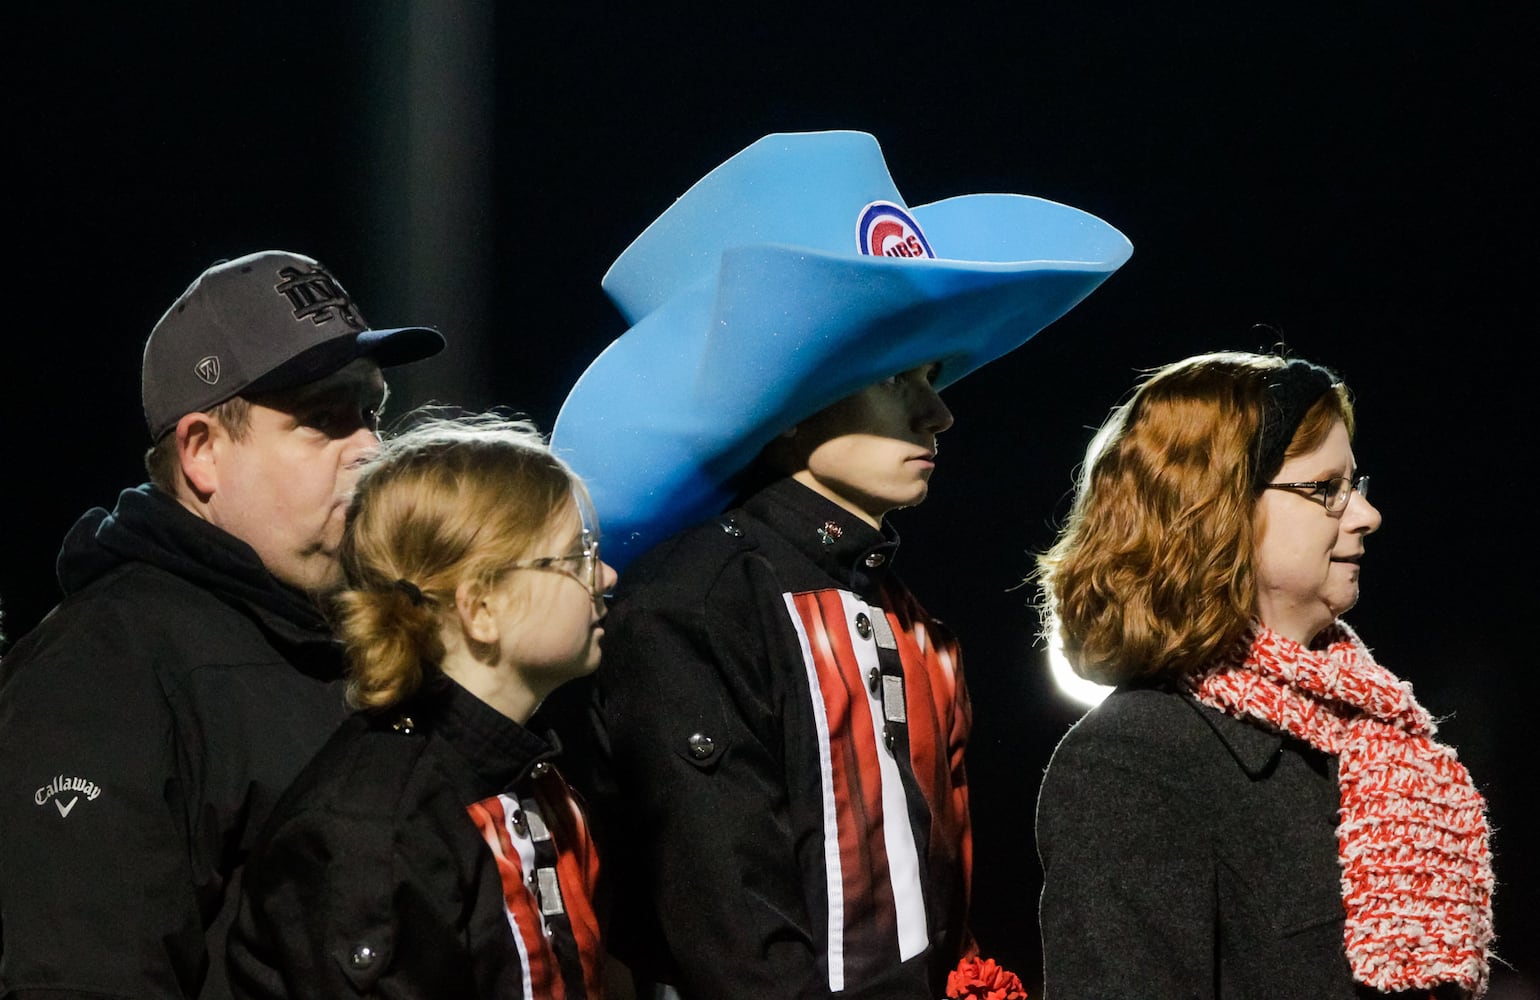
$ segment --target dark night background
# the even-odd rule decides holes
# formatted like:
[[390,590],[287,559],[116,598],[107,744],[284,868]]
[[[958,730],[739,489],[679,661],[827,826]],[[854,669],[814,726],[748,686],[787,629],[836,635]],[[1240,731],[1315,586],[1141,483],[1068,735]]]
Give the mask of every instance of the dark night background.
[[9,317],[0,416],[7,433],[0,588],[10,637],[28,630],[56,600],[52,555],[74,517],[142,479],[138,359],[149,328],[187,283],[213,260],[265,248],[297,249],[326,261],[378,325],[436,323],[453,347],[395,384],[397,409],[429,400],[516,408],[548,430],[569,384],[622,326],[597,284],[608,263],[677,195],[726,157],[768,132],[850,127],[874,132],[910,205],[968,192],[1011,191],[1058,199],[1107,219],[1134,242],[1133,260],[1061,322],[947,393],[956,416],[926,505],[894,517],[906,541],[900,568],[920,599],[963,636],[977,725],[970,760],[977,835],[975,929],[982,945],[1040,994],[1032,804],[1051,747],[1081,711],[1055,691],[1042,666],[1026,589],[1011,589],[1050,538],[1090,432],[1143,369],[1208,349],[1269,347],[1252,323],[1275,324],[1296,354],[1337,367],[1357,394],[1361,427],[1355,449],[1386,522],[1368,546],[1361,605],[1349,618],[1385,664],[1410,679],[1489,797],[1496,837],[1498,951],[1493,998],[1540,997],[1540,877],[1529,731],[1536,668],[1519,639],[1534,602],[1532,401],[1537,17],[1533,3],[1045,4],[751,5],[615,10],[596,4],[82,4],[8,13],[2,42]]

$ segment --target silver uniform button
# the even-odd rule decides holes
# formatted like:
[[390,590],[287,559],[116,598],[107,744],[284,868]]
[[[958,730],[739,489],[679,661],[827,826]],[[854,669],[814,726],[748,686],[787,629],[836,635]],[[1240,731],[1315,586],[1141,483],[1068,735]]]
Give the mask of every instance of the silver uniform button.
[[884,554],[878,552],[874,552],[867,555],[864,560],[864,564],[869,568],[877,568],[884,564],[886,558]]
[[872,627],[870,619],[863,611],[856,615],[854,622],[857,633],[863,639],[870,639],[872,632]]
[[715,750],[714,740],[706,734],[697,732],[688,738],[689,751],[692,757],[698,760],[706,760],[714,754]]
[[730,519],[719,522],[722,529],[727,535],[734,537],[740,537],[743,531]]
[[547,775],[551,769],[550,763],[545,761],[540,761],[533,765],[530,773],[535,778],[541,778]]
[[355,969],[362,970],[370,968],[375,962],[377,958],[377,952],[368,944],[360,943],[353,948],[349,958],[350,965]]

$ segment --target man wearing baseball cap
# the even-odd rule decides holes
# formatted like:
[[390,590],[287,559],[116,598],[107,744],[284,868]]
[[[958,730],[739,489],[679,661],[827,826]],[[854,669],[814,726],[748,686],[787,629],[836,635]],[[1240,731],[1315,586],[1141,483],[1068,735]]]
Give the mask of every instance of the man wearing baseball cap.
[[718,167],[678,199],[617,259],[602,284],[632,325],[594,361],[572,389],[555,424],[551,445],[585,478],[604,524],[606,560],[622,570],[591,705],[598,732],[588,792],[616,905],[609,944],[646,985],[668,984],[687,1000],[750,997],[936,999],[959,960],[975,956],[967,919],[971,848],[964,756],[971,712],[957,644],[893,573],[900,544],[887,514],[923,502],[937,464],[937,439],[953,422],[940,390],[1019,346],[1076,305],[1130,257],[1124,235],[1086,212],[1028,196],[979,193],[910,208],[902,202],[874,137],[857,131],[768,135]]
[[223,938],[246,852],[278,795],[343,718],[341,659],[317,600],[340,580],[336,554],[358,461],[372,449],[386,389],[381,368],[419,360],[441,351],[444,339],[430,328],[371,329],[337,279],[313,258],[266,250],[212,266],[197,278],[153,327],[143,356],[142,399],[152,445],[145,459],[151,482],[120,494],[115,510],[90,509],[67,535],[57,563],[64,601],[6,656],[0,677],[0,996],[226,997]]

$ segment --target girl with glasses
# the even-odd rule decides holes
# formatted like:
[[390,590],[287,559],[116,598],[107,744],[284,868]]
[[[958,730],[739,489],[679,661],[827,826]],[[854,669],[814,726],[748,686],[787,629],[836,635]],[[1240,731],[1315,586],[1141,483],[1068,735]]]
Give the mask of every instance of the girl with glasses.
[[1037,567],[1047,613],[1077,674],[1117,688],[1064,736],[1052,759],[1039,796],[1036,835],[1045,878],[1040,907],[1049,1000],[1134,997],[1471,997],[1486,989],[1493,884],[1483,798],[1406,683],[1382,667],[1341,617],[1357,600],[1365,539],[1381,525],[1350,446],[1355,418],[1346,388],[1332,372],[1305,361],[1228,352],[1189,358],[1157,370],[1116,410],[1092,442],[1067,526]]
[[336,602],[338,626],[350,663],[349,699],[359,711],[340,729],[281,800],[249,867],[229,954],[235,993],[245,997],[464,996],[591,998],[602,996],[602,952],[593,895],[597,864],[583,812],[558,771],[558,743],[524,728],[532,713],[553,689],[598,667],[605,606],[600,595],[615,584],[615,572],[598,559],[596,523],[583,485],[529,425],[486,417],[429,420],[385,442],[361,475],[349,511],[341,555],[347,583]]

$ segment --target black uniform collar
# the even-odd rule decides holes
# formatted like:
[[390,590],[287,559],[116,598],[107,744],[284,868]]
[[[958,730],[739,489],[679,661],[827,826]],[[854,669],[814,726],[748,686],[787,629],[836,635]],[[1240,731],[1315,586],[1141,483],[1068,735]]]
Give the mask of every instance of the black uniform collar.
[[900,539],[895,529],[885,523],[881,531],[793,479],[783,477],[747,499],[743,506],[747,512],[763,521],[842,585],[867,600],[875,599],[894,562]]
[[448,677],[441,677],[433,691],[420,699],[421,709],[426,709],[424,722],[431,726],[436,735],[450,744],[492,790],[503,791],[522,782],[528,775],[561,752],[554,733],[543,739],[490,706]]

